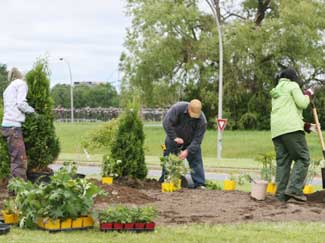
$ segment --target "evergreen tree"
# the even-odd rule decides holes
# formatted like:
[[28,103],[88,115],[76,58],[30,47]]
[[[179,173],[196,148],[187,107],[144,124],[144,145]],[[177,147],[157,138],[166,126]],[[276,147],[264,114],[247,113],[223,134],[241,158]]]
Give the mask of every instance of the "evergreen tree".
[[[0,179],[3,179],[8,177],[10,173],[10,162],[9,157],[7,144],[4,138],[1,135],[0,140]],[[2,123],[3,113],[3,106],[4,105],[0,104],[0,123]]]
[[116,134],[115,142],[112,144],[111,151],[111,155],[114,160],[120,160],[123,162],[119,164],[122,176],[129,176],[140,179],[144,179],[146,176],[148,171],[145,162],[144,150],[143,148],[145,136],[143,130],[143,124],[139,116],[139,108],[134,107],[126,109],[119,120],[119,125]]
[[34,108],[38,115],[28,115],[23,126],[24,139],[25,143],[28,160],[28,170],[43,170],[57,158],[60,150],[59,141],[55,133],[55,128],[53,122],[54,118],[52,112],[53,106],[53,102],[50,96],[50,82],[48,78],[49,73],[46,59],[40,59],[35,64],[34,68],[26,74],[26,79],[29,89],[27,97],[28,103]]

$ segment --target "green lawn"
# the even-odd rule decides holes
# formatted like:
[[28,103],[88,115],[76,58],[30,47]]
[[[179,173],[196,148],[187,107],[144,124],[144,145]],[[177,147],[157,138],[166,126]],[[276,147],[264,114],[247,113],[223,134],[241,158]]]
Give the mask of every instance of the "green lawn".
[[324,242],[325,234],[325,223],[278,223],[233,224],[229,225],[216,225],[212,226],[204,225],[185,225],[173,227],[158,227],[156,231],[152,233],[102,233],[95,229],[88,231],[69,232],[52,234],[43,231],[35,230],[33,231],[14,228],[8,235],[0,236],[0,242],[5,243],[79,243],[83,242],[88,243],[101,243],[108,242],[112,243],[117,242],[140,243],[158,243],[163,242],[167,243],[200,242],[204,243],[211,242],[230,242],[234,243],[257,242],[273,243],[286,242],[293,242],[297,243],[304,242],[310,242],[317,243]]
[[[223,135],[223,148],[222,155],[223,159],[217,162],[216,155],[216,150],[217,132],[214,130],[208,130],[203,141],[202,148],[205,166],[210,167],[236,167],[253,168],[258,165],[254,160],[259,153],[263,153],[273,151],[273,147],[269,131],[225,131]],[[86,157],[82,149],[81,142],[88,132],[96,128],[101,123],[77,123],[73,124],[65,123],[55,123],[56,130],[61,142],[61,149],[60,160],[68,160],[87,161]],[[162,153],[160,145],[163,143],[165,135],[162,126],[145,126],[144,129],[146,137],[145,144],[146,159],[148,164],[159,164],[159,157]],[[321,159],[322,156],[317,134],[309,134],[307,137],[312,159]],[[96,151],[96,154],[90,154],[92,161],[100,161],[102,156],[105,151]]]

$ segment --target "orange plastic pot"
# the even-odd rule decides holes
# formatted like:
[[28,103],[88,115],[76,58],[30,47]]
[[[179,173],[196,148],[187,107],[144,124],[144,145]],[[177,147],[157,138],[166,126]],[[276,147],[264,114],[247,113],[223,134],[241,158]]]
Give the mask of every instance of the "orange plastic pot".
[[303,191],[304,194],[312,194],[314,191],[314,187],[311,185],[305,185]]
[[18,215],[16,214],[9,214],[6,210],[2,210],[3,217],[5,225],[6,224],[17,224],[18,222]]
[[102,184],[109,184],[109,185],[113,184],[113,177],[102,177]]
[[83,226],[83,218],[79,217],[81,218],[78,218],[72,221],[72,226],[70,227],[75,228],[82,228]]
[[87,217],[82,217],[83,221],[83,227],[93,227],[94,225],[94,221],[92,217],[90,216],[85,216]]
[[72,220],[73,219],[69,218],[63,221],[61,221],[61,229],[71,229],[72,224]]
[[276,184],[271,182],[269,182],[267,186],[267,188],[266,192],[270,194],[275,195],[276,189]]

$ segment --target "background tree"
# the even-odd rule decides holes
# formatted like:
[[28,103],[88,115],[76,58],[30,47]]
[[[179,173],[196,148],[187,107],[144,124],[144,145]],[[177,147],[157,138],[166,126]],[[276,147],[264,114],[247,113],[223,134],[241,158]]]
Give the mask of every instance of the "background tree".
[[[255,124],[257,129],[269,129],[270,99],[269,92],[274,86],[274,75],[284,67],[291,66],[298,70],[301,78],[306,85],[313,80],[324,82],[325,67],[324,56],[324,45],[325,21],[321,13],[325,11],[325,6],[321,0],[243,0],[241,1],[214,1],[215,7],[220,13],[220,20],[223,27],[224,35],[224,114],[229,120],[229,127],[234,129],[243,128],[245,118],[256,119],[256,124],[249,122],[245,124]],[[218,67],[218,34],[211,14],[199,8],[204,1],[187,0],[171,1],[129,0],[127,8],[133,21],[125,42],[128,52],[121,55],[121,68],[124,73],[123,82],[124,91],[136,89],[142,94],[143,103],[148,106],[165,106],[182,99],[200,98],[203,102],[203,109],[209,120],[213,121],[217,113]],[[163,97],[156,94],[155,90],[159,93],[163,93],[167,90],[169,94]]]
[[[85,84],[75,85],[74,88],[74,108],[93,107],[119,107],[119,98],[116,89],[109,83],[104,84],[90,85]],[[64,84],[56,84],[51,90],[51,95],[54,101],[54,106],[59,107],[70,108],[70,85]]]
[[8,76],[7,67],[5,64],[0,64],[0,92],[1,96],[0,100],[2,103],[3,93],[5,89],[8,85],[9,84],[8,80]]
[[26,79],[29,89],[27,99],[30,105],[34,108],[38,115],[31,114],[27,116],[23,128],[24,139],[25,143],[28,160],[28,170],[47,170],[47,166],[53,162],[57,157],[60,150],[59,141],[55,133],[55,128],[53,122],[53,116],[52,112],[53,106],[53,102],[50,96],[50,91],[49,86],[50,82],[48,78],[49,73],[46,59],[39,59],[35,64],[33,69],[26,74]]

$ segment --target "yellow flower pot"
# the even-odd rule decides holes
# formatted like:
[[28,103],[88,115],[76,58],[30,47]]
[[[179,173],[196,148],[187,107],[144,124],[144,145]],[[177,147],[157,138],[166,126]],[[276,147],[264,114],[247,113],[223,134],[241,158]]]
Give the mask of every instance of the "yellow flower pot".
[[63,221],[61,221],[61,229],[71,229],[72,224],[72,220],[73,219],[69,218]]
[[92,227],[94,225],[94,221],[92,217],[90,216],[85,216],[87,217],[82,217],[83,219],[83,227]]
[[267,193],[274,195],[275,195],[276,189],[276,184],[271,182],[269,182],[267,186]]
[[82,228],[83,226],[83,218],[79,217],[81,218],[78,218],[72,221],[72,228]]
[[236,181],[230,180],[225,180],[224,183],[224,190],[226,191],[230,191],[235,190],[236,186]]
[[305,185],[303,191],[304,194],[310,194],[314,192],[314,187],[311,185]]
[[41,228],[45,228],[45,226],[42,218],[40,218],[39,220],[38,218],[37,225]]
[[102,184],[109,184],[109,185],[113,184],[113,177],[102,177]]
[[45,229],[52,230],[60,230],[60,220],[58,219],[55,220],[49,219],[48,220],[44,222],[43,220],[44,227]]
[[3,217],[5,225],[6,224],[17,224],[18,222],[18,215],[16,214],[11,214],[7,213],[7,211],[6,210],[2,210]]
[[162,192],[172,192],[174,191],[174,187],[172,183],[164,182],[161,184],[162,188]]
[[180,179],[176,181],[178,182],[176,184],[172,182],[171,183],[173,187],[174,192],[176,190],[180,190],[181,188],[181,180]]

